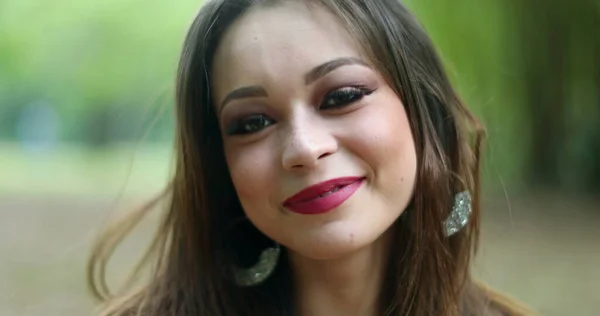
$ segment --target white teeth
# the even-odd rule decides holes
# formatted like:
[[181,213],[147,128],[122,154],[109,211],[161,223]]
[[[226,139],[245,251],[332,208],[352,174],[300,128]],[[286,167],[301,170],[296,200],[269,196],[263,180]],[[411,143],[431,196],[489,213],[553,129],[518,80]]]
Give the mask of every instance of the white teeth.
[[341,189],[341,187],[337,186],[339,187],[336,187],[331,190],[320,195],[318,196],[321,197],[325,197]]

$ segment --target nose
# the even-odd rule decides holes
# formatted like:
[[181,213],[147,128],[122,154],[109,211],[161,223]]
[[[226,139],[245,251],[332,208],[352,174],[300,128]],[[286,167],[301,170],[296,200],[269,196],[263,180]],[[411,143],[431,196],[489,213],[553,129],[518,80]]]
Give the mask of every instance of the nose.
[[338,145],[335,137],[327,127],[326,124],[317,118],[306,118],[302,120],[295,120],[289,127],[282,138],[283,149],[282,154],[282,163],[285,170],[296,171],[313,168],[318,164],[320,160],[336,152],[338,148]]

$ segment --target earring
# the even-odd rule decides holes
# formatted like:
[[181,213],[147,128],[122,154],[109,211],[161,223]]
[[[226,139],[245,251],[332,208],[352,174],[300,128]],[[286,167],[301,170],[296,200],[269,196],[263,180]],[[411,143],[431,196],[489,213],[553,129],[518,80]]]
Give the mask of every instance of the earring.
[[456,194],[454,204],[451,212],[447,219],[444,222],[445,235],[448,237],[453,235],[467,225],[470,215],[472,211],[472,205],[471,196],[468,191],[464,191]]
[[257,285],[265,281],[274,271],[278,263],[280,252],[280,246],[276,243],[274,247],[266,248],[260,255],[258,262],[252,267],[245,269],[234,267],[233,274],[234,272],[234,279],[236,284],[241,287],[245,287]]

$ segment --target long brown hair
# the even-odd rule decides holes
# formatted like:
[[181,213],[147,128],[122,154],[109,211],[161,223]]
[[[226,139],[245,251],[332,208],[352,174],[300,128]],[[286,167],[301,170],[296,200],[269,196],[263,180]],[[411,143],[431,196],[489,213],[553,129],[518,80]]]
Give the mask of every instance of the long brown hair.
[[[111,226],[95,246],[88,266],[88,275],[93,293],[104,302],[102,315],[197,315],[201,316],[246,315],[294,315],[293,290],[285,253],[273,276],[259,286],[244,288],[236,287],[230,278],[231,266],[251,263],[269,240],[251,225],[236,225],[236,221],[244,214],[233,188],[223,154],[222,142],[211,98],[211,65],[220,40],[227,28],[251,7],[278,4],[278,0],[212,0],[205,4],[191,26],[182,51],[176,85],[177,128],[176,135],[176,162],[173,180],[163,195],[128,218]],[[414,198],[404,215],[392,227],[395,239],[381,292],[381,315],[525,315],[525,311],[510,301],[474,281],[469,274],[470,262],[478,244],[480,216],[479,160],[484,129],[459,99],[446,76],[428,36],[407,9],[397,0],[313,0],[304,2],[324,8],[333,13],[361,46],[373,65],[396,91],[406,108],[414,137],[418,160],[417,182]],[[114,249],[142,217],[162,198],[170,202],[158,232],[144,261],[154,260],[153,272],[147,284],[136,292],[111,294],[104,280],[107,261]],[[469,189],[473,198],[473,212],[468,226],[449,238],[444,236],[442,223],[452,208],[454,194]]]

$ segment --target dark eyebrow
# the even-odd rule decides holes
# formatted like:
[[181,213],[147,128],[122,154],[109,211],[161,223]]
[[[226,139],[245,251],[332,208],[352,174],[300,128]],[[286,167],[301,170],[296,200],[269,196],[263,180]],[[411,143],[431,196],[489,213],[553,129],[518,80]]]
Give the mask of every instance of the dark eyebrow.
[[370,68],[370,65],[358,58],[352,57],[343,57],[341,58],[335,59],[324,63],[314,68],[308,72],[305,76],[305,84],[308,85],[332,71],[342,66],[355,65],[355,64],[365,66]]
[[248,86],[244,87],[238,88],[229,93],[221,103],[221,110],[225,104],[235,99],[247,98],[256,97],[268,97],[267,91],[261,86]]
[[[354,57],[342,57],[324,63],[310,70],[305,76],[305,84],[308,85],[339,67],[350,65],[361,65],[370,68],[370,65],[358,58]],[[220,105],[220,111],[229,102],[235,99],[258,97],[268,97],[268,93],[264,87],[256,85],[257,86],[249,86],[238,88],[228,93]]]

